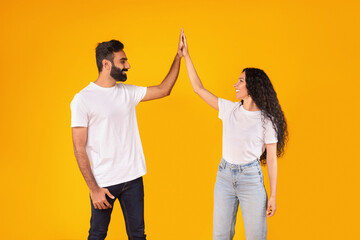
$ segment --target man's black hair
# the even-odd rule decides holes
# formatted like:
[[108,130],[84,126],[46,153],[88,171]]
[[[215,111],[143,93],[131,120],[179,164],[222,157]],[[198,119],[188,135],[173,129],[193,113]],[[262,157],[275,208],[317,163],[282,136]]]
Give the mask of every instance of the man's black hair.
[[102,62],[103,59],[106,59],[112,62],[113,65],[114,54],[112,53],[117,52],[123,50],[124,46],[120,41],[116,40],[110,40],[110,41],[99,43],[96,48],[96,61],[99,72],[100,73],[101,72],[103,67]]

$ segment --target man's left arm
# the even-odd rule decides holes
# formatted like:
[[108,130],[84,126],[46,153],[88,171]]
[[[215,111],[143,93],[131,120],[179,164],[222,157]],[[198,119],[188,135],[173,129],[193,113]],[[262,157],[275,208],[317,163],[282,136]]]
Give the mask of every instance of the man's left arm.
[[162,81],[160,85],[147,87],[147,89],[146,93],[144,97],[141,101],[147,101],[162,98],[170,95],[172,89],[178,77],[180,66],[182,56],[183,57],[182,53],[183,43],[180,35],[178,50],[174,60],[168,73],[164,80]]
[[147,87],[147,89],[146,93],[144,97],[141,101],[147,101],[162,98],[170,95],[172,89],[178,77],[180,67],[181,57],[177,54],[167,75],[160,85]]

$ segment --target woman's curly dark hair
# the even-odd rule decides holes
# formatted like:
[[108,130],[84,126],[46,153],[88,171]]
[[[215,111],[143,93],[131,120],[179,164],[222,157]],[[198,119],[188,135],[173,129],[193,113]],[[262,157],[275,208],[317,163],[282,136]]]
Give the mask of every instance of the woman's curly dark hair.
[[[277,135],[278,142],[277,145],[277,156],[280,157],[284,154],[285,145],[288,139],[287,123],[285,117],[278,100],[277,95],[269,78],[263,70],[255,68],[246,68],[242,71],[246,73],[245,74],[246,87],[249,94],[259,109],[261,110],[263,122],[264,123],[266,117],[271,121]],[[265,152],[261,155],[260,160],[262,164],[266,164],[266,149]]]

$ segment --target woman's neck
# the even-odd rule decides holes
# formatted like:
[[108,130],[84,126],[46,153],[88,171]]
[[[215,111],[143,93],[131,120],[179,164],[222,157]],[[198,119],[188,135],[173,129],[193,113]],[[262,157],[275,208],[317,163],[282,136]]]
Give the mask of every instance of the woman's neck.
[[248,111],[258,111],[260,110],[250,96],[248,96],[243,99],[243,108]]

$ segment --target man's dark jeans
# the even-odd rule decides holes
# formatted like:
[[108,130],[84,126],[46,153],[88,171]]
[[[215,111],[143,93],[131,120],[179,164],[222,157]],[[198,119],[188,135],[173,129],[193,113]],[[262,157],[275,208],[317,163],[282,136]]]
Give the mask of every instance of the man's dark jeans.
[[[106,187],[115,198],[114,200],[106,196],[108,202],[113,206],[116,199],[119,200],[123,213],[125,221],[127,234],[129,240],[145,240],[146,236],[144,233],[144,194],[143,181],[142,177],[141,177],[134,180],[116,185]],[[110,221],[112,211],[113,207],[105,210],[95,209],[93,205],[91,198],[91,215],[89,235],[88,240],[101,240],[105,239]]]

